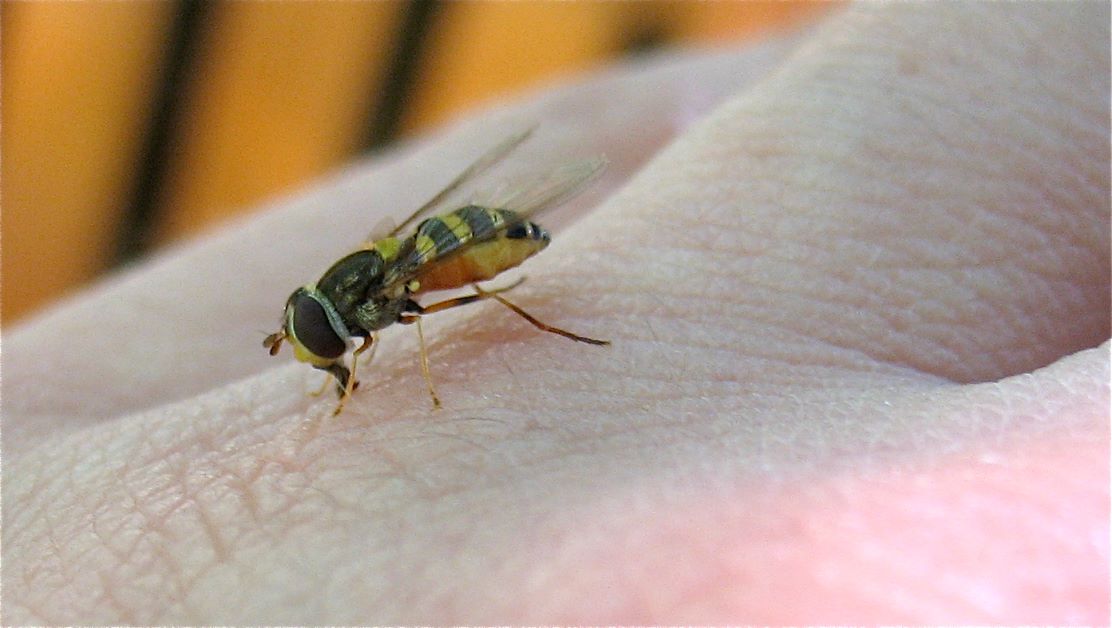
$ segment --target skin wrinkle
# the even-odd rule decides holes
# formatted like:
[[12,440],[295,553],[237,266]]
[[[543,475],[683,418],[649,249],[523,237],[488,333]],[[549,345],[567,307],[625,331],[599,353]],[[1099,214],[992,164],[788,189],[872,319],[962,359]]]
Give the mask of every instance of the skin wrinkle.
[[[179,486],[184,492],[180,499],[170,505],[165,511],[155,515],[147,512],[142,505],[164,490],[159,488],[142,496],[130,491],[128,477],[136,476],[145,479],[150,476],[131,462],[135,457],[123,457],[124,465],[131,465],[131,470],[125,469],[118,475],[107,475],[109,479],[114,477],[121,488],[130,495],[134,503],[135,511],[145,516],[147,523],[142,527],[149,532],[158,533],[166,540],[160,544],[173,543],[177,540],[173,534],[165,535],[165,519],[184,508],[188,508],[201,518],[202,530],[208,529],[210,538],[219,559],[221,553],[220,548],[223,544],[215,530],[215,525],[209,521],[205,504],[191,488],[189,478],[191,470],[190,463],[174,465],[174,457],[152,456],[153,460],[148,462],[140,459],[139,465],[151,464],[170,465],[174,472],[163,477],[173,480],[166,486]],[[95,457],[96,447],[85,450],[93,452]],[[195,459],[204,461],[206,456],[199,456]],[[120,600],[108,600],[114,604],[118,604]],[[204,491],[203,484],[197,491]],[[179,453],[176,459],[183,459]],[[141,571],[150,567],[140,567]],[[204,445],[205,438],[199,443]],[[176,571],[170,566],[170,572]],[[160,569],[152,569],[157,573]],[[213,481],[207,478],[206,482]]]
[[[45,549],[42,553],[41,569],[29,570],[25,568],[21,571],[21,576],[28,582],[38,581],[44,584],[43,590],[51,590],[51,584],[60,589],[66,584],[72,583],[73,579],[69,566],[63,559],[64,554],[56,535],[56,527],[52,518],[46,511],[45,505],[36,509],[36,514],[41,514],[41,518],[35,517],[44,522]],[[49,617],[43,612],[49,605],[33,597],[25,602],[29,608],[38,609],[39,617]]]
[[[1061,216],[1057,214],[1059,213],[1054,213],[1053,217],[1054,216]],[[1104,133],[1100,133],[1102,137]],[[1058,118],[1061,119],[1061,117]],[[1035,110],[1038,111],[1040,110]]]
[[[130,583],[136,576],[148,573],[182,573],[182,564],[167,548],[174,545],[178,539],[172,530],[167,527],[167,519],[182,509],[185,499],[172,504],[163,512],[156,514],[150,513],[144,505],[149,500],[149,496],[145,498],[134,492],[125,475],[121,474],[119,484],[121,489],[132,501],[131,506],[143,517],[143,523],[138,524],[136,529],[140,531],[135,546],[146,545],[149,549],[141,556],[132,556],[128,561],[120,561],[114,570],[116,582]],[[163,595],[167,599],[180,598],[186,589],[183,580],[171,579],[165,585],[173,591],[174,595]],[[123,604],[117,599],[115,604]]]
[[[820,298],[816,299],[816,302],[821,302],[829,300],[827,299]],[[834,291],[834,295],[837,295],[837,293],[838,292]],[[798,297],[798,292],[796,296],[795,294],[795,297]],[[810,256],[806,256],[809,258],[810,258]]]
[[[686,270],[686,279],[681,279],[678,283],[705,286],[712,283],[707,281],[707,277],[720,277],[732,279],[735,284],[738,280],[747,281],[754,273],[741,271],[748,263],[744,258],[739,262],[728,251],[724,251],[722,256],[696,266],[686,262],[679,262],[674,265],[675,269]],[[858,306],[852,300],[854,296],[831,289],[830,295],[812,297],[811,303],[818,305],[825,304],[837,305],[837,301],[844,301],[846,305]],[[708,293],[705,289],[699,293],[685,295],[674,290],[669,290],[671,300],[677,302],[696,302]],[[881,362],[883,358],[868,350],[836,342],[832,345],[848,351],[868,355]],[[654,266],[667,265],[667,258],[661,254],[671,250],[658,247],[654,250]],[[808,330],[798,327],[782,326],[786,330],[790,330],[803,337],[811,337],[822,342],[830,342],[819,336],[808,334]],[[767,319],[741,315],[734,318],[749,320],[765,326],[777,324]],[[754,295],[748,291],[739,294],[736,305],[744,305],[745,300],[751,300]],[[712,297],[719,302],[728,301],[730,294],[715,293]],[[628,282],[643,283],[639,274],[626,278]],[[654,280],[642,288],[651,291],[656,287]],[[807,311],[813,307],[801,307],[797,306],[788,309],[798,311]],[[705,259],[711,250],[704,248],[699,250]],[[823,267],[823,261],[816,261],[815,266],[816,271]],[[777,259],[777,254],[766,255],[764,259]],[[779,287],[770,284],[762,287],[770,290]],[[797,299],[803,295],[798,292],[791,296]],[[898,360],[892,363],[896,366],[904,366]],[[686,257],[686,251],[677,251],[681,256]],[[884,310],[875,310],[879,315],[883,315]],[[843,294],[848,295],[841,299],[837,299]],[[636,239],[638,235],[633,235],[630,239]],[[838,318],[833,315],[827,315],[832,318]],[[736,265],[738,270],[731,269]],[[682,309],[688,306],[678,306]],[[787,261],[794,261],[793,257]]]
[[[785,360],[781,352],[767,350],[759,346],[747,346],[736,342],[732,348],[722,348],[723,343],[719,337],[708,338],[704,343],[685,340],[691,336],[685,333],[688,326],[697,326],[699,321],[688,314],[688,320],[680,323],[669,321],[677,336],[666,336],[664,341],[674,348],[697,349],[702,362],[712,362],[705,357],[716,352],[723,354],[719,364],[733,364],[736,352],[744,351],[754,365],[751,369],[761,371],[764,384],[768,383],[800,385],[820,376],[810,374],[805,378],[789,375],[787,381],[775,381],[768,378],[770,372],[786,371],[787,373],[798,372],[794,367],[803,367],[804,361]],[[847,349],[839,351],[833,355],[824,354],[817,360],[808,360],[804,363],[811,369],[823,366],[836,367],[851,374],[864,372],[875,373],[891,372],[891,369],[873,362],[860,360],[861,354]],[[692,369],[692,384],[698,384],[717,374],[729,373],[721,380],[736,384],[742,384],[748,379],[745,372],[737,371],[736,367],[727,371],[715,366],[704,372]],[[639,380],[657,384],[674,382],[674,375],[666,369],[658,371],[642,369],[638,376]],[[772,335],[781,346],[794,341],[802,341],[808,338],[791,333]],[[599,370],[599,375],[615,382],[621,381],[623,372]],[[908,380],[922,380],[921,374],[903,373]],[[671,313],[657,309],[657,313],[667,317]],[[778,330],[776,323],[766,325],[769,329]],[[650,393],[646,392],[634,396],[639,399]],[[762,340],[770,340],[769,334],[763,334]],[[782,331],[793,332],[792,328],[784,327]],[[708,319],[712,321],[717,317],[708,314]],[[658,361],[666,366],[667,360]],[[621,388],[612,388],[617,393]],[[824,377],[829,381],[829,374]]]
[[111,609],[123,619],[123,624],[135,625],[140,623],[137,619],[130,606],[120,601],[114,593],[117,587],[114,584],[114,580],[103,571],[99,571],[98,574],[103,594]]

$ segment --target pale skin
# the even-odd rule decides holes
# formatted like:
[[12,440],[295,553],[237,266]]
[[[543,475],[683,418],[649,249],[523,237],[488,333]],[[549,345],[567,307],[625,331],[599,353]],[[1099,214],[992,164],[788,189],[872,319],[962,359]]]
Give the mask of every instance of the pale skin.
[[[350,623],[1100,623],[1108,619],[1109,292],[1108,5],[871,5],[848,11],[798,41],[613,74],[502,110],[358,168],[258,217],[169,254],[4,334],[3,603],[5,623],[345,624]],[[422,380],[413,327],[390,327],[343,415],[331,417],[334,398],[308,396],[321,374],[258,345],[277,326],[285,297],[354,245],[351,235],[417,205],[506,129],[540,120],[541,128],[508,169],[523,168],[549,154],[608,154],[612,167],[595,188],[541,222],[554,232],[554,245],[522,267],[529,280],[506,296],[544,322],[614,343],[596,348],[540,332],[495,302],[438,313],[423,324],[442,409],[433,411]]]

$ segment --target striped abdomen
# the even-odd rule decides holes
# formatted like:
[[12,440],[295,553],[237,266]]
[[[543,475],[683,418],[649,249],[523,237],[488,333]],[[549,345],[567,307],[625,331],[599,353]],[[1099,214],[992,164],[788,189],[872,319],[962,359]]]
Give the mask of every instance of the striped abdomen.
[[521,219],[516,213],[508,210],[468,206],[444,215],[428,219],[419,225],[413,237],[413,246],[408,263],[420,285],[419,292],[454,288],[490,279],[504,271],[514,267],[549,244],[549,234],[538,225]]

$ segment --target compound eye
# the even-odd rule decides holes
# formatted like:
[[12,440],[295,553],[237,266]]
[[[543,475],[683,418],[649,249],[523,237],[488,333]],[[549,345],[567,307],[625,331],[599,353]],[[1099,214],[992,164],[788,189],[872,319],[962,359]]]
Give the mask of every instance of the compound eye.
[[296,294],[292,301],[293,313],[291,321],[293,335],[304,348],[320,358],[333,359],[341,357],[346,351],[346,344],[337,334],[332,327],[322,305],[315,299],[305,293]]
[[526,221],[522,221],[508,228],[505,233],[505,236],[510,239],[524,239],[531,238],[531,224]]

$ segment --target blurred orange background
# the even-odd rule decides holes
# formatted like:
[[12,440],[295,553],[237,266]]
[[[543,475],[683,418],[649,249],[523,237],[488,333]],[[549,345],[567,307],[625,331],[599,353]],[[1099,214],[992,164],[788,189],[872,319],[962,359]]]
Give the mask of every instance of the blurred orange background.
[[363,152],[438,124],[491,99],[637,53],[667,47],[725,44],[793,27],[830,8],[828,4],[795,2],[399,2],[204,2],[5,2],[0,8],[0,82],[2,89],[1,185],[2,323],[16,321],[118,264],[297,187]]

